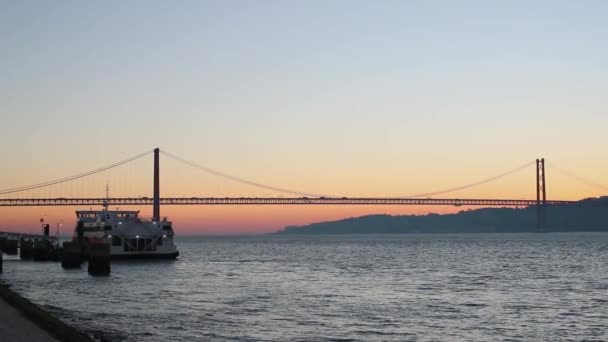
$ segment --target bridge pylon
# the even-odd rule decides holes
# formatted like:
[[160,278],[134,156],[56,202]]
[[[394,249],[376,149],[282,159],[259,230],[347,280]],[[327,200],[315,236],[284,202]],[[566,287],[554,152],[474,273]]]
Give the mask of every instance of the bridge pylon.
[[153,220],[157,222],[160,221],[160,179],[159,175],[160,171],[159,164],[159,152],[160,152],[159,148],[154,148],[154,169],[153,192]]
[[536,203],[537,213],[536,222],[537,226],[536,229],[538,233],[543,232],[546,224],[547,218],[547,210],[546,187],[546,183],[545,162],[544,158],[540,159],[536,159]]

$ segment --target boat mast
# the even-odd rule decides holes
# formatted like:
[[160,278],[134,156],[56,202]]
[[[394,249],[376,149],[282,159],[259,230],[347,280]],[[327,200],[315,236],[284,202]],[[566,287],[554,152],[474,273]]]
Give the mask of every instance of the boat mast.
[[106,197],[103,202],[103,211],[107,211],[109,206],[109,181],[107,181],[106,186]]

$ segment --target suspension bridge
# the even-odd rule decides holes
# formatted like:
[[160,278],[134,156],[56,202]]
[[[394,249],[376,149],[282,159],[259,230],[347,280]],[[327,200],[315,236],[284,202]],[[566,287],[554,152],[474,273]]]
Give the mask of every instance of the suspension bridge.
[[[376,197],[331,196],[284,188],[252,181],[200,165],[169,152],[155,149],[103,167],[78,174],[45,182],[3,189],[0,190],[0,207],[67,206],[98,206],[105,205],[128,206],[140,205],[153,207],[153,219],[160,220],[160,206],[171,205],[298,205],[388,205],[445,206],[510,207],[523,207],[536,206],[539,226],[546,220],[545,207],[575,203],[575,200],[548,200],[545,173],[545,159],[540,159],[527,163],[509,171],[481,180],[459,186],[432,192],[396,197],[392,196]],[[33,190],[51,187],[72,182],[104,172],[138,160],[151,154],[154,158],[153,167],[153,192],[151,197],[143,196],[107,197],[39,197],[15,197],[11,194],[27,193]],[[160,197],[160,155],[162,155],[184,165],[224,179],[254,187],[289,195],[288,197],[278,196],[263,197],[255,196],[212,196]],[[536,164],[536,199],[472,198],[463,198],[435,197],[458,191],[475,187],[498,180]],[[570,176],[588,184],[608,189],[599,184],[570,173]],[[564,173],[570,172],[557,168]]]

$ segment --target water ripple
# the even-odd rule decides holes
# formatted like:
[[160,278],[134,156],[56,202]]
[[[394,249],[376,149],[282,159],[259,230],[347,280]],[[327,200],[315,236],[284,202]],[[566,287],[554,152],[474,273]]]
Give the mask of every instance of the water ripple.
[[3,277],[16,289],[69,323],[100,334],[108,341],[436,341],[490,340],[497,341],[608,341],[606,305],[608,301],[608,234],[578,234],[523,234],[312,236],[280,236],[217,238],[182,238],[178,241],[182,257],[174,262],[120,262],[112,264],[112,276],[104,278],[89,277],[85,270],[62,270],[58,264],[11,260],[5,264]]

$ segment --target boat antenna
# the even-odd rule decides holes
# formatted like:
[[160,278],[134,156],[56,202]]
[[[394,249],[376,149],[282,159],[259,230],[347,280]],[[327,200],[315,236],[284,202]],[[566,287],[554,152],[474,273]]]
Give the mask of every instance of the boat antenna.
[[104,211],[107,211],[109,206],[109,181],[107,181],[106,184],[106,197],[103,202],[103,205]]

